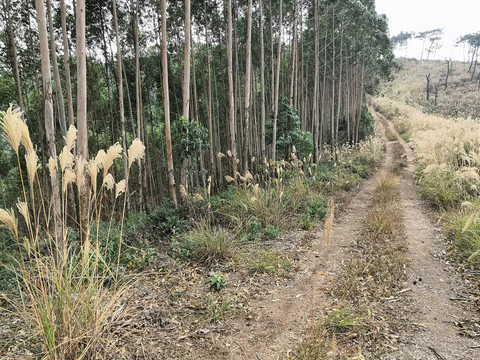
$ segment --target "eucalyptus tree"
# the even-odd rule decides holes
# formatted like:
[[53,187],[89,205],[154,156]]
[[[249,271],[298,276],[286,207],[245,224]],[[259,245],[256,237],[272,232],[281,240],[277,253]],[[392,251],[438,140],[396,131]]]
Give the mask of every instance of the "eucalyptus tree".
[[161,23],[162,43],[161,47],[162,51],[163,89],[164,114],[165,120],[165,135],[166,147],[167,169],[169,188],[170,198],[175,207],[177,207],[176,191],[175,186],[174,169],[171,138],[170,119],[170,108],[168,76],[168,64],[167,41],[167,23],[166,0],[161,0]]
[[[38,28],[40,44],[40,50],[42,70],[42,84],[44,103],[44,112],[45,130],[49,159],[56,159],[57,155],[56,149],[54,123],[54,117],[52,95],[50,61],[45,12],[43,0],[36,0],[35,4],[38,24]],[[56,167],[50,172],[51,186],[51,192],[53,215],[55,240],[58,248],[59,255],[62,256],[66,250],[65,240],[62,234],[60,188]]]
[[14,23],[12,18],[14,11],[12,8],[10,0],[4,0],[2,9],[4,21],[6,26],[5,30],[6,34],[8,52],[11,64],[13,76],[15,81],[15,86],[17,94],[17,99],[19,107],[23,111],[25,108],[23,100],[23,95],[18,62],[16,40],[14,34]]

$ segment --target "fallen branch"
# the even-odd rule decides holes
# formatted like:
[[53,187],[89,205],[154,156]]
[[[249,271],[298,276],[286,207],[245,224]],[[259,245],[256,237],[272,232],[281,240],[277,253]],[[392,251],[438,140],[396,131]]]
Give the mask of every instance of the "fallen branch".
[[430,349],[434,354],[437,358],[437,359],[441,360],[445,360],[445,358],[440,355],[433,347],[429,346],[428,345],[428,349]]

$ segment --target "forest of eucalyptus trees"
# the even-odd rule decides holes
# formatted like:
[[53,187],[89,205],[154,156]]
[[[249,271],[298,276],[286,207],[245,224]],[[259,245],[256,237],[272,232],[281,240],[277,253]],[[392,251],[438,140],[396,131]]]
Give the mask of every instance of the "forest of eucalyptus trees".
[[[37,144],[44,178],[49,157],[65,144],[63,138],[71,124],[78,129],[77,154],[85,159],[116,143],[122,144],[126,164],[126,148],[137,137],[146,145],[145,157],[131,176],[129,209],[141,211],[168,198],[175,204],[197,187],[210,188],[215,191],[226,186],[227,180],[263,171],[265,162],[287,159],[295,147],[298,158],[319,162],[324,146],[335,147],[345,143],[356,144],[371,128],[364,104],[366,92],[374,92],[381,79],[389,77],[394,65],[386,18],[376,14],[374,0],[194,0],[177,1],[156,0],[3,0],[0,13],[0,108],[5,111],[11,103],[20,108]],[[15,159],[2,141],[0,167],[0,198],[4,204],[17,197],[18,179],[12,169]],[[122,177],[128,166],[113,168],[114,177]],[[52,194],[58,193],[58,180],[52,179]]]

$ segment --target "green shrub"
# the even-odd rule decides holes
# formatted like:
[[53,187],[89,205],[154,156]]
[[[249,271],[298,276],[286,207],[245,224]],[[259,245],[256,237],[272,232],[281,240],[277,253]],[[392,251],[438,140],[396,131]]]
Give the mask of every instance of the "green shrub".
[[225,288],[225,278],[223,277],[221,272],[217,273],[216,273],[211,276],[207,278],[207,282],[212,290],[218,291],[221,289]]
[[263,229],[263,235],[266,239],[270,240],[274,239],[278,237],[281,231],[273,226],[268,226]]
[[260,222],[256,221],[251,221],[248,227],[248,239],[251,240],[255,240],[259,238],[261,234],[262,230],[262,226]]
[[325,200],[317,198],[318,199],[314,199],[310,200],[307,206],[306,212],[310,214],[312,216],[316,218],[321,219],[325,218],[325,217],[327,213],[326,204]]

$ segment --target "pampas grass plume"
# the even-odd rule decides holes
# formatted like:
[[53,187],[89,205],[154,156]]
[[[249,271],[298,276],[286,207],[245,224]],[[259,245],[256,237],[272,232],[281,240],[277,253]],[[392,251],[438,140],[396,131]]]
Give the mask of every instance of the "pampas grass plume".
[[75,144],[77,137],[77,130],[72,124],[69,128],[67,133],[65,137],[65,143],[67,148],[71,151],[73,148]]
[[85,169],[87,162],[85,159],[81,158],[77,158],[76,163],[75,171],[76,175],[76,183],[78,188],[80,189],[83,185],[83,178]]
[[103,160],[104,178],[108,172],[108,171],[113,164],[115,159],[121,157],[122,151],[122,146],[117,143],[113,144],[115,145],[110,146],[110,147],[107,151],[105,156]]
[[36,172],[38,168],[38,157],[35,151],[27,151],[27,154],[25,155],[26,165],[29,183],[30,183],[30,187],[32,187],[36,174]]
[[60,163],[60,167],[63,173],[64,170],[68,168],[73,168],[74,162],[74,156],[71,152],[71,150],[67,147],[69,146],[64,146],[59,156],[58,157]]
[[4,132],[3,136],[10,144],[14,150],[17,155],[19,146],[22,139],[22,134],[19,128],[20,123],[22,122],[21,117],[21,113],[19,109],[12,109],[12,105],[10,105],[6,112],[1,112],[2,118],[0,121],[0,126]]
[[85,166],[91,180],[91,184],[94,194],[96,194],[97,188],[97,178],[99,167],[97,162],[95,157],[95,159],[89,161]]
[[57,160],[58,159],[50,157],[48,161],[48,167],[51,178],[56,172],[57,170]]
[[111,190],[113,189],[115,185],[115,181],[113,176],[112,174],[108,174],[104,177],[103,184],[101,184],[107,188],[107,190]]
[[2,209],[0,209],[0,227],[3,227],[9,229],[16,239],[18,239],[18,229],[17,222],[13,209],[8,210]]
[[130,168],[134,161],[135,161],[144,157],[145,151],[145,147],[143,144],[139,139],[134,139],[128,150],[128,167]]
[[64,171],[62,178],[62,193],[63,191],[64,195],[67,190],[68,184],[71,183],[75,182],[76,178],[76,174],[72,169],[68,168]]
[[121,194],[125,192],[126,188],[126,180],[124,179],[122,180],[116,184],[115,185],[115,198],[116,198],[121,195]]
[[31,230],[31,226],[30,215],[28,208],[28,206],[26,202],[18,202],[17,205],[16,205],[19,212],[23,217],[29,229]]

